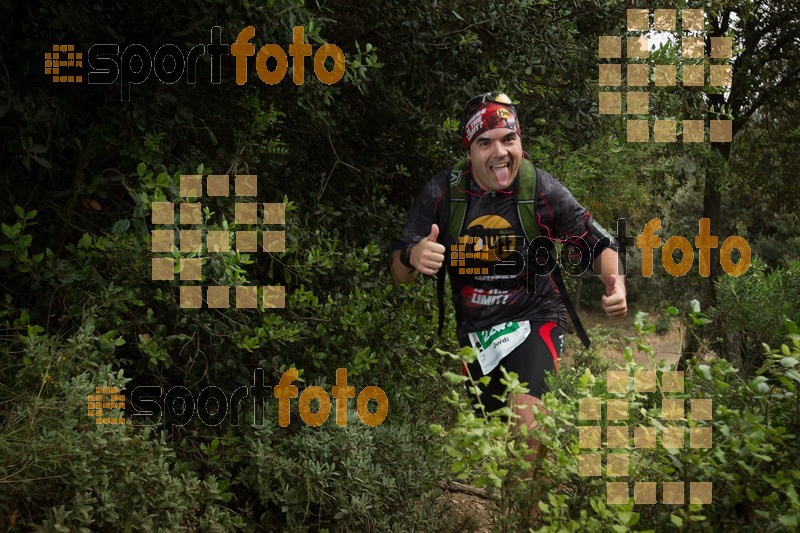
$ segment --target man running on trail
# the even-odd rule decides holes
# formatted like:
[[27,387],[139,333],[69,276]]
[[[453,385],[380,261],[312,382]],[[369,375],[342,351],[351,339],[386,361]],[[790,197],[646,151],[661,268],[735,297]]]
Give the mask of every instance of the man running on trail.
[[[491,376],[489,387],[483,388],[480,399],[488,413],[503,406],[492,396],[502,393],[500,366],[517,373],[521,382],[528,384],[529,394],[515,394],[508,400],[520,423],[532,428],[536,426],[532,408],[546,391],[545,372],[557,370],[568,315],[552,267],[543,269],[540,242],[561,241],[579,249],[584,267],[591,264],[606,288],[602,301],[603,312],[615,319],[627,315],[626,291],[615,240],[597,224],[562,184],[545,172],[535,168],[522,149],[520,124],[510,98],[503,93],[486,93],[473,98],[466,104],[461,123],[462,142],[467,158],[430,180],[418,195],[401,236],[390,253],[390,270],[394,283],[410,283],[420,274],[437,275],[446,261],[451,279],[459,344],[477,347],[480,356],[467,367],[475,380],[485,375]],[[531,440],[529,444],[535,459],[538,442]]]

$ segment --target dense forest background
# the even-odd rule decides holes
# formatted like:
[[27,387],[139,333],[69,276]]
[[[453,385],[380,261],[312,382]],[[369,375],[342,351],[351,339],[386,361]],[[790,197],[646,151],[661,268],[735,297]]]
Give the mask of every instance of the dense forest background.
[[[800,308],[800,219],[798,215],[800,118],[800,1],[629,2],[614,0],[360,1],[151,1],[90,3],[66,0],[57,2],[1,2],[0,143],[2,178],[0,273],[0,527],[13,531],[148,530],[464,531],[478,527],[442,498],[443,486],[457,478],[488,491],[495,528],[522,528],[524,495],[511,481],[523,468],[513,434],[500,420],[468,417],[457,361],[436,350],[457,351],[451,308],[444,338],[436,336],[435,281],[392,286],[385,258],[422,183],[460,157],[457,128],[461,106],[473,94],[500,89],[515,98],[523,127],[523,146],[537,164],[559,178],[600,223],[613,231],[622,217],[634,238],[651,218],[660,217],[662,242],[676,234],[694,241],[700,217],[707,217],[719,241],[736,234],[750,242],[753,263],[743,276],[726,276],[712,249],[712,276],[700,277],[697,258],[687,276],[669,277],[657,261],[653,277],[641,276],[641,255],[629,239],[628,291],[637,326],[616,363],[634,372],[637,353],[660,365],[649,340],[655,329],[679,330],[689,398],[713,399],[713,449],[633,450],[632,480],[715,482],[712,505],[681,505],[606,505],[605,479],[579,476],[578,401],[589,396],[606,398],[602,330],[594,328],[592,352],[572,341],[541,424],[553,456],[544,466],[551,485],[536,530],[582,530],[734,527],[770,531],[798,526],[800,337],[796,325]],[[180,202],[180,174],[257,174],[259,202],[286,202],[285,253],[224,253],[205,262],[204,285],[285,285],[284,309],[179,309],[177,281],[151,280],[151,205],[159,201]],[[650,111],[654,117],[684,119],[733,118],[732,143],[627,143],[623,117],[598,114],[598,38],[624,34],[628,8],[704,8],[707,57],[712,37],[733,37],[731,88],[650,87]],[[264,424],[232,423],[211,410],[205,420],[165,415],[128,427],[98,425],[86,413],[87,398],[98,386],[182,388],[196,399],[207,386],[219,387],[229,397],[263,368],[265,384],[275,385],[290,366],[300,370],[301,384],[331,388],[341,367],[354,387],[381,386],[389,399],[389,417],[376,428],[362,424],[351,400],[347,427],[302,425],[293,399],[291,426],[277,425],[277,400],[267,397]],[[234,57],[224,55],[216,84],[208,55],[200,59],[196,83],[161,83],[153,74],[140,85],[107,84],[55,83],[43,73],[45,53],[61,42],[85,53],[95,44],[140,45],[152,53],[171,43],[187,54],[197,44],[208,44],[217,25],[222,43],[232,44],[243,27],[254,26],[256,51],[269,42],[288,50],[294,26],[302,26],[315,52],[324,42],[338,45],[346,55],[345,75],[333,86],[319,82],[307,57],[303,85],[292,83],[292,68],[278,85],[262,84],[251,61],[247,84],[236,85]],[[659,425],[660,402],[631,391],[632,424]],[[235,225],[233,198],[208,198],[204,217],[223,228]],[[567,280],[585,310],[598,306],[601,284],[573,276]],[[644,63],[677,63],[681,45],[663,42]]]

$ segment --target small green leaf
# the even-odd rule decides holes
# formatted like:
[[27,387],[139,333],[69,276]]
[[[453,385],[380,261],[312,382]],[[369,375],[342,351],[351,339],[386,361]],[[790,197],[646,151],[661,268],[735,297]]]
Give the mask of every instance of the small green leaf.
[[679,528],[683,526],[683,522],[682,518],[674,514],[670,514],[670,520],[672,524]]
[[678,314],[679,313],[678,309],[672,306],[670,306],[666,308],[666,312],[670,315],[674,316]]

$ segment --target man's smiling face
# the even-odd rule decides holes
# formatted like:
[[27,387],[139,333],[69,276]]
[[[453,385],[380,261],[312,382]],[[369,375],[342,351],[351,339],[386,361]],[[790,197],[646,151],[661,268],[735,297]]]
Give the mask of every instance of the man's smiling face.
[[487,131],[478,136],[471,145],[468,154],[471,161],[472,175],[480,187],[487,190],[500,190],[505,189],[512,185],[517,175],[523,159],[523,151],[519,135],[513,130],[506,128],[496,128]]

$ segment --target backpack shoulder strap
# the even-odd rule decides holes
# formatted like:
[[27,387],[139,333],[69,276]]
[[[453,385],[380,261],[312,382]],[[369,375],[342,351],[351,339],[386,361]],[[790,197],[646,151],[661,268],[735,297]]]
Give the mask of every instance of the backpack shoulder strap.
[[537,170],[530,160],[525,159],[520,170],[516,200],[516,205],[519,219],[525,234],[526,241],[531,244],[540,234],[538,223],[535,214],[535,203],[537,180]]
[[[445,235],[450,236],[450,243],[457,243],[465,221],[469,198],[467,192],[469,185],[469,178],[467,173],[468,163],[465,157],[453,166],[449,178],[449,189],[445,196],[445,204],[441,207],[447,219],[447,223]],[[448,253],[445,252],[446,262],[437,274],[438,330],[437,334],[441,335],[443,329],[445,310],[444,295]],[[446,242],[445,236],[440,234],[440,238]]]

